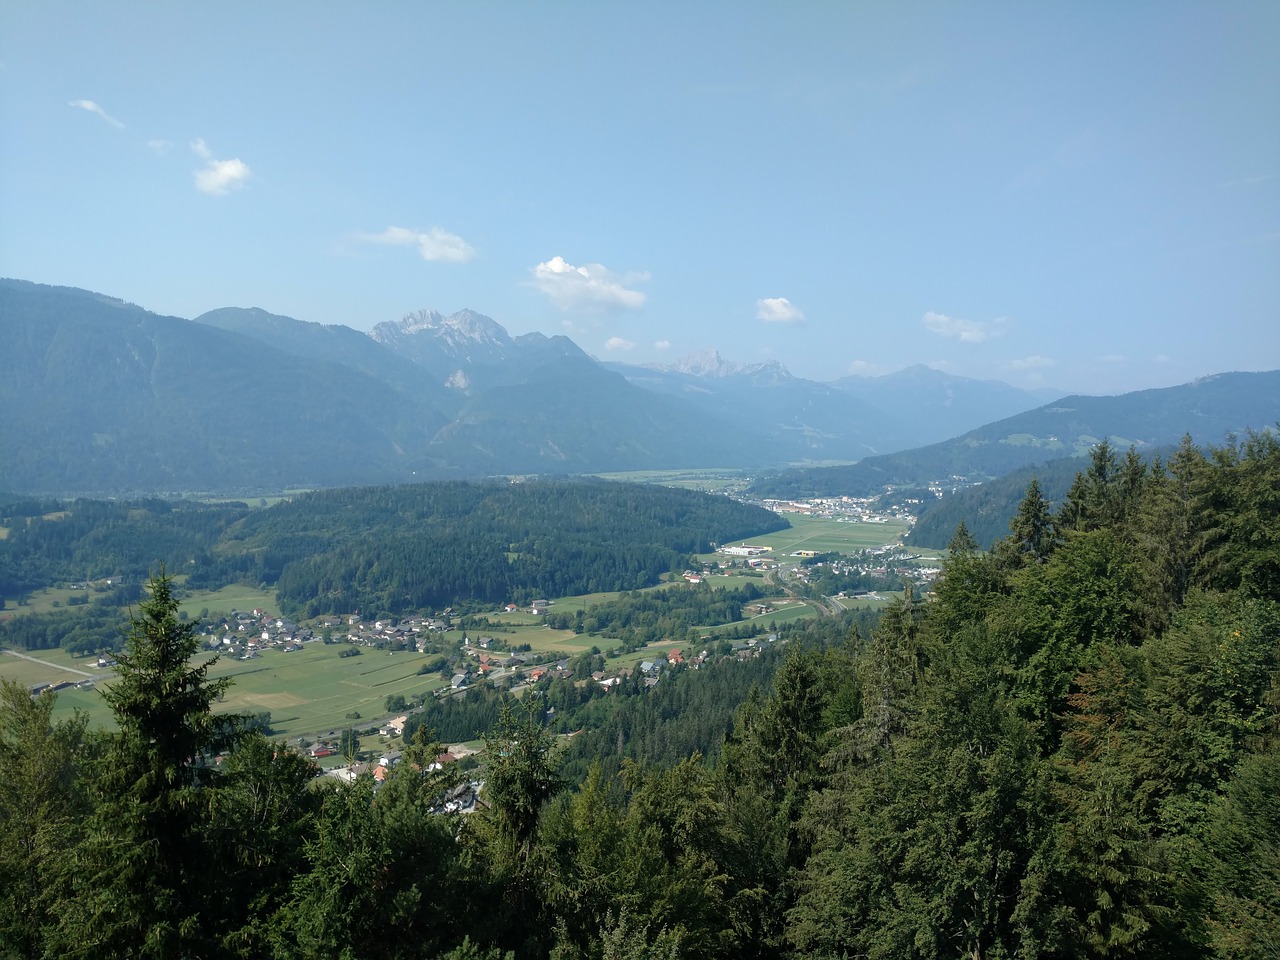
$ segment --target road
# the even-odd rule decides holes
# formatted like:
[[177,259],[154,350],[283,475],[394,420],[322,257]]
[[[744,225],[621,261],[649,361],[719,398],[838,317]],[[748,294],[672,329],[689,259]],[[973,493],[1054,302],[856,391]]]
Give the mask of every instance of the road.
[[105,675],[91,673],[80,670],[33,657],[10,650],[6,649],[0,651],[1,652],[25,660],[52,668],[76,674],[87,678],[96,680],[100,679]]

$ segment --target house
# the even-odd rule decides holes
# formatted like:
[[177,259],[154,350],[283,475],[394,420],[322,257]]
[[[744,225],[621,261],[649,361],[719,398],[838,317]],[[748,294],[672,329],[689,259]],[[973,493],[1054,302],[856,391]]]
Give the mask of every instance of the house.
[[668,662],[673,665],[679,665],[685,663],[681,649],[676,648],[669,651],[667,655]]
[[389,719],[379,731],[381,735],[399,737],[403,736],[405,724],[407,720],[407,715],[402,715]]

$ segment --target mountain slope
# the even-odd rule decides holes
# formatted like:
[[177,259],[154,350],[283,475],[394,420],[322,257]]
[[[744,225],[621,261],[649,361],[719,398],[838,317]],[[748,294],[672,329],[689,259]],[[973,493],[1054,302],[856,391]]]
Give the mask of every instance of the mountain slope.
[[755,435],[642,389],[599,366],[567,339],[533,334],[511,339],[499,325],[470,311],[400,328],[387,344],[346,328],[305,323],[259,310],[222,309],[202,315],[201,323],[157,314],[89,291],[0,280],[0,430],[0,488],[67,495],[192,491],[230,492],[508,473],[601,472],[653,467],[736,466],[767,460]]
[[1177,442],[1186,433],[1199,443],[1221,442],[1228,433],[1267,428],[1280,421],[1280,370],[1260,373],[1225,373],[1173,387],[1139,391],[1112,397],[1071,396],[973,430],[956,438],[909,451],[867,459],[851,466],[791,471],[759,480],[753,490],[759,496],[869,495],[887,484],[916,484],[957,475],[974,479],[999,477],[1021,467],[1067,456],[1083,456],[1097,442],[1106,437],[1121,451],[1133,446],[1141,450]]
[[951,375],[923,365],[915,365],[890,374],[872,377],[849,376],[833,382],[832,386],[849,393],[909,424],[916,442],[911,446],[920,446],[954,437],[985,424],[1006,418],[1042,405],[1046,400],[999,381],[981,380]]
[[909,431],[893,417],[857,397],[829,386],[793,376],[778,362],[744,365],[728,364],[714,352],[694,356],[672,367],[640,366],[606,362],[604,366],[623,375],[630,383],[647,391],[677,398],[690,407],[758,437],[764,457],[754,462],[773,463],[790,461],[855,459],[912,445]]
[[240,335],[182,319],[155,315],[131,304],[87,292],[0,280],[0,337],[7,347],[0,355],[0,448],[0,485],[18,489],[75,492],[206,490],[312,482],[331,484],[396,478],[413,468],[406,450],[426,445],[429,417],[371,377],[337,365],[301,359]]
[[207,312],[195,318],[195,322],[250,337],[281,351],[299,358],[344,366],[381,381],[396,390],[440,408],[439,426],[443,425],[460,405],[456,394],[413,362],[363,333],[342,325],[324,325],[273,314],[261,309],[226,307]]

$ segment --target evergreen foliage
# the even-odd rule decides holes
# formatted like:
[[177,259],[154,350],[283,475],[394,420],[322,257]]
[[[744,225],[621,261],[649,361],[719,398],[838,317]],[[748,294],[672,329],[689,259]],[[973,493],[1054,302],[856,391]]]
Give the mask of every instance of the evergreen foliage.
[[[1280,444],[1252,434],[1205,455],[1189,444],[1164,463],[1143,464],[1100,448],[1063,506],[1053,512],[1032,487],[1007,539],[982,553],[962,529],[932,598],[905,593],[875,622],[831,619],[781,630],[785,643],[744,664],[730,659],[666,677],[655,687],[582,697],[552,685],[514,701],[493,697],[497,715],[481,765],[478,812],[457,815],[448,803],[470,787],[433,761],[440,748],[421,729],[383,785],[364,773],[349,783],[313,780],[310,764],[258,736],[241,736],[218,770],[204,763],[223,731],[211,708],[219,686],[208,682],[162,576],[135,621],[120,683],[109,693],[121,732],[86,736],[82,721],[52,723],[50,701],[6,685],[0,696],[0,956],[364,958],[872,958],[1247,958],[1276,956],[1280,923],[1280,597],[1277,593],[1274,494],[1280,484]],[[562,737],[547,718],[552,703],[586,727]]]

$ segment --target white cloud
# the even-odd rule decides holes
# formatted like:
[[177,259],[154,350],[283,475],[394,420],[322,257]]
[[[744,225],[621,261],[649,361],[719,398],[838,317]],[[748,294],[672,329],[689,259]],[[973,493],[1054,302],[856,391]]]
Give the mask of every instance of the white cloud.
[[661,351],[666,351],[670,349],[672,345],[669,340],[659,340],[654,343],[654,349]]
[[172,141],[165,139],[154,139],[147,141],[147,147],[157,153],[162,154],[167,153],[174,145]]
[[928,330],[940,336],[954,338],[966,343],[980,343],[1002,334],[1007,321],[1002,317],[985,323],[950,317],[940,313],[931,311],[924,314],[922,321]]
[[1159,353],[1153,356],[1152,361],[1158,365],[1165,365],[1170,363],[1172,359],[1169,355],[1163,353]]
[[636,344],[619,336],[615,336],[608,339],[605,344],[605,349],[612,351],[628,351],[634,349]]
[[756,301],[756,318],[764,322],[792,324],[801,322],[804,318],[803,313],[786,298],[763,298]]
[[1009,361],[1006,366],[1010,369],[1020,371],[1025,371],[1045,368],[1055,365],[1055,360],[1038,355],[1033,355],[1024,358],[1016,359]]
[[548,261],[537,264],[532,270],[534,286],[547,296],[555,306],[563,310],[608,311],[620,309],[639,309],[646,301],[646,295],[638,290],[630,289],[629,285],[647,280],[648,273],[639,273],[622,276],[616,275],[602,264],[587,264],[576,267],[557,255]]
[[1117,364],[1125,362],[1127,358],[1122,355],[1111,353],[1100,356],[1098,359],[1099,362],[1107,364]]
[[362,235],[360,238],[368,242],[392,245],[416,246],[421,257],[427,261],[466,262],[476,257],[476,250],[461,237],[435,226],[427,231],[416,231],[400,227],[390,226],[380,234]]
[[198,137],[191,145],[192,152],[206,161],[205,166],[193,172],[195,183],[198,190],[213,195],[223,195],[234,189],[242,187],[245,182],[252,177],[252,172],[246,163],[237,158],[222,160],[214,158],[204,140]]
[[96,114],[111,125],[119,129],[125,129],[125,124],[107,113],[101,106],[94,101],[85,99],[76,100],[70,101],[68,105],[74,107],[82,109]]

